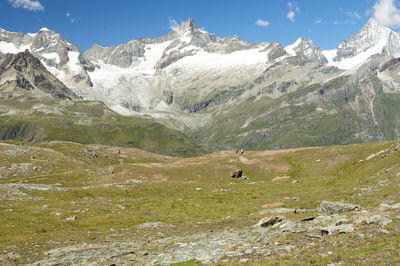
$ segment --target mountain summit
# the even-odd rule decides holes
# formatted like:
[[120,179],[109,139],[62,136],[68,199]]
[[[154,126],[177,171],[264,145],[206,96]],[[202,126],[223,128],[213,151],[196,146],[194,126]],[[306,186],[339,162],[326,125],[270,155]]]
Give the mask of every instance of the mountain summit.
[[189,31],[191,33],[199,31],[198,27],[193,18],[190,18],[188,19],[177,27],[178,31],[182,32]]

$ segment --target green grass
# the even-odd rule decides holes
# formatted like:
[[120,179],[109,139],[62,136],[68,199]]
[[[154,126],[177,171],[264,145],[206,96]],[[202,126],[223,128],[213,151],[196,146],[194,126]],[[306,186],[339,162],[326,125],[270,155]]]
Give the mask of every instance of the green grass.
[[[104,104],[99,102],[83,101],[65,102],[62,104],[54,99],[35,99],[23,100],[18,98],[16,99],[0,99],[0,105],[11,108],[18,111],[14,114],[6,115],[0,117],[0,139],[4,140],[9,139],[32,142],[60,140],[65,141],[71,141],[86,144],[101,144],[125,147],[133,147],[148,151],[155,153],[188,157],[200,155],[205,153],[187,137],[180,132],[169,128],[149,119],[142,118],[124,117],[117,114],[109,109]],[[33,106],[45,104],[49,108],[57,111],[46,113],[39,111],[30,111]]]
[[[375,96],[370,99],[367,92],[361,91],[360,87],[352,82],[346,75],[322,84],[315,84],[304,87],[275,99],[264,96],[249,98],[221,108],[216,107],[212,110],[212,123],[189,134],[207,150],[215,151],[225,146],[250,150],[276,149],[333,145],[345,145],[366,142],[398,139],[399,118],[400,109],[398,95],[384,93],[378,82],[371,78],[371,84]],[[323,95],[318,94],[320,90],[324,91]],[[370,110],[371,104],[373,104],[373,110]]]
[[[265,203],[283,202],[286,208],[317,208],[322,200],[342,201],[359,204],[364,208],[377,206],[383,201],[400,202],[398,187],[400,183],[398,178],[400,151],[388,153],[399,142],[372,143],[344,146],[332,146],[283,151],[264,151],[246,152],[242,160],[231,151],[222,152],[186,159],[164,156],[129,148],[122,148],[119,155],[115,146],[90,146],[69,142],[57,142],[27,145],[16,142],[9,142],[27,150],[14,158],[7,155],[6,151],[16,147],[0,146],[0,162],[8,166],[14,163],[32,163],[39,166],[38,170],[30,169],[23,173],[0,180],[0,184],[12,182],[30,184],[48,184],[70,190],[65,191],[40,191],[21,189],[24,193],[39,200],[0,200],[0,250],[6,251],[8,246],[15,245],[24,256],[23,261],[55,246],[49,244],[49,239],[61,246],[71,243],[92,243],[106,238],[111,229],[123,232],[133,238],[142,238],[134,227],[142,223],[157,221],[177,225],[179,229],[172,229],[168,234],[183,235],[211,228],[218,230],[226,227],[241,228],[255,223],[262,217],[258,213]],[[378,244],[366,247],[355,245],[358,250],[353,256],[363,257],[379,248],[388,249]],[[230,173],[238,167],[242,168],[247,180],[230,178]],[[367,161],[358,162],[369,155],[387,149],[387,157],[377,156]],[[371,194],[358,195],[361,188],[370,187],[377,189]],[[290,180],[272,181],[274,176],[290,175]],[[391,185],[379,186],[379,180],[388,179]],[[78,216],[77,221],[69,222],[65,219],[74,215]],[[284,197],[298,197],[300,201],[286,201]],[[143,183],[125,183],[133,178]],[[196,222],[205,223],[197,228],[192,227]],[[91,150],[96,151],[97,157],[93,156]],[[312,263],[322,263],[319,258]],[[299,184],[291,183],[295,178]],[[33,147],[36,155],[32,158]],[[350,254],[348,260],[353,260]]]

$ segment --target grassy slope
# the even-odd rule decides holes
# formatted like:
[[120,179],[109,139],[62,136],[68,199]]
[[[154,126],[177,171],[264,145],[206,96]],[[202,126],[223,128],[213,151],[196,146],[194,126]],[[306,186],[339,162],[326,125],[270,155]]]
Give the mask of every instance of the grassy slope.
[[[19,262],[25,261],[29,258],[36,260],[42,250],[77,243],[88,243],[106,240],[111,229],[124,232],[128,237],[142,237],[134,227],[141,223],[159,221],[179,225],[179,231],[172,234],[188,234],[207,229],[218,230],[227,226],[238,228],[254,224],[262,217],[257,213],[265,203],[284,202],[287,208],[316,208],[322,200],[341,200],[367,207],[377,206],[382,202],[400,202],[398,173],[400,173],[400,151],[393,151],[394,142],[311,148],[296,150],[248,152],[242,157],[235,156],[232,151],[220,152],[200,157],[183,159],[152,154],[134,149],[123,149],[119,156],[115,147],[101,146],[85,146],[64,141],[46,144],[12,147],[0,145],[0,162],[8,169],[13,164],[31,163],[38,166],[38,170],[29,169],[14,176],[12,170],[0,183],[50,184],[71,189],[67,191],[42,191],[22,190],[27,194],[42,200],[0,200],[0,250],[7,252],[13,244],[23,257]],[[360,250],[376,243],[350,241],[344,246],[337,245],[346,261],[362,261],[369,258],[369,250]],[[294,262],[290,256],[274,262],[285,262],[323,263],[317,255],[318,251],[301,253]],[[387,252],[384,258],[389,262],[397,250],[388,247],[398,247],[400,235],[392,233],[386,242]],[[230,172],[240,166],[249,179],[230,179]],[[377,156],[367,161],[359,161],[386,149],[386,157]],[[275,182],[271,178],[289,174],[290,180]],[[78,221],[65,223],[65,218],[78,214]],[[6,150],[22,150],[15,156],[10,156]],[[300,201],[285,201],[284,197],[298,197]],[[373,188],[373,193],[361,193],[362,188]],[[140,184],[124,182],[132,179],[141,180]],[[33,157],[29,147],[39,147]],[[299,180],[299,184],[291,184],[293,179]],[[202,222],[199,227],[192,226],[197,222]],[[386,185],[381,185],[381,180],[387,180]]]
[[[322,84],[316,84],[303,88],[274,100],[267,97],[251,98],[236,104],[232,104],[214,112],[213,123],[194,132],[195,139],[201,143],[206,149],[215,150],[222,146],[236,147],[255,150],[330,145],[347,144],[383,140],[392,140],[397,139],[397,131],[400,126],[398,96],[394,94],[385,94],[379,84],[371,78],[375,93],[374,102],[374,119],[372,116],[363,92],[346,77],[342,77]],[[315,100],[308,100],[314,96]],[[323,94],[318,93],[323,89]],[[250,122],[249,118],[253,118]]]
[[[28,100],[15,99],[0,99],[0,106],[8,106],[20,110],[20,113],[0,116],[0,139],[14,139],[27,141],[60,140],[73,141],[81,143],[95,143],[118,146],[131,147],[135,147],[152,152],[164,154],[183,156],[194,156],[202,154],[202,150],[183,134],[175,130],[170,129],[149,119],[124,117],[117,114],[108,109],[104,104],[95,102],[85,101],[76,101],[72,104],[68,104],[60,108],[60,104],[56,99],[47,98],[45,101],[32,98]],[[41,104],[43,103],[52,108],[59,109],[58,113],[45,113],[40,111],[30,112],[32,106]]]

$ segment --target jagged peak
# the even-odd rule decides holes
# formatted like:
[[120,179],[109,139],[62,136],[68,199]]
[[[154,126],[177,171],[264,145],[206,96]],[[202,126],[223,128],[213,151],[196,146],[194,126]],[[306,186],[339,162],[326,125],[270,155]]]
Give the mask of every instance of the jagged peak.
[[392,30],[385,26],[381,24],[373,17],[371,17],[364,25],[362,28],[362,31],[378,31],[376,30],[383,31],[392,31]]
[[195,32],[199,30],[196,23],[195,22],[193,18],[190,18],[188,19],[177,27],[178,31],[180,32],[184,32],[189,31],[191,33]]

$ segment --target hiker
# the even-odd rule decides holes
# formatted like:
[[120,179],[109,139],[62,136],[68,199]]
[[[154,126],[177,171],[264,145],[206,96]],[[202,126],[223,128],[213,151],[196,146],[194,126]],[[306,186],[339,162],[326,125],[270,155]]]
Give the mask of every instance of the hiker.
[[118,151],[118,154],[120,154],[120,148]]
[[235,153],[238,154],[238,150],[237,148]]
[[242,156],[244,152],[242,148],[240,153]]

